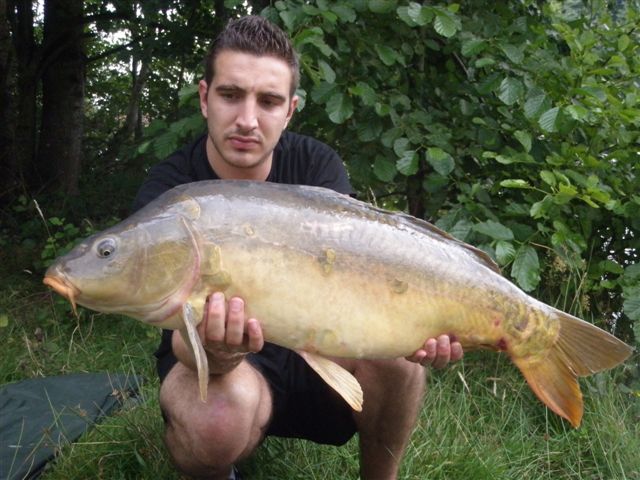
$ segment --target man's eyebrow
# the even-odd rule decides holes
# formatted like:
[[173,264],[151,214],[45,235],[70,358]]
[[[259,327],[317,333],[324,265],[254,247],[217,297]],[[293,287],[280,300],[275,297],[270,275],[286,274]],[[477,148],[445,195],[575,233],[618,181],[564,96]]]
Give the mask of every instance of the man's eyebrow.
[[260,96],[265,97],[269,97],[275,100],[282,101],[284,101],[283,102],[287,100],[286,96],[278,92],[268,91],[260,93]]
[[[222,84],[215,87],[215,91],[224,93],[225,92],[243,92],[246,90],[241,87],[235,84]],[[288,97],[276,91],[265,91],[263,92],[259,92],[260,97],[269,97],[275,100],[286,102],[287,98]]]
[[242,91],[244,90],[237,85],[233,84],[222,84],[215,87],[215,90],[218,91],[226,92],[231,91]]

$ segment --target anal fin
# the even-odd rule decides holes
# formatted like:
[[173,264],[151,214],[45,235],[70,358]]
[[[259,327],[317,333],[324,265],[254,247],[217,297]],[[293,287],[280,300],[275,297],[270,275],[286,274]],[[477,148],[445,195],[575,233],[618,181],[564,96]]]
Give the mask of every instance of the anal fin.
[[180,330],[182,336],[186,343],[190,346],[195,358],[197,369],[200,397],[203,402],[206,402],[209,377],[208,360],[204,349],[196,328],[199,322],[195,315],[194,310],[191,304],[187,302],[182,306],[182,317],[184,322],[185,328]]
[[345,369],[336,363],[326,358],[319,355],[299,350],[295,350],[320,377],[340,395],[355,411],[362,412],[363,398],[363,394],[361,386],[355,377]]

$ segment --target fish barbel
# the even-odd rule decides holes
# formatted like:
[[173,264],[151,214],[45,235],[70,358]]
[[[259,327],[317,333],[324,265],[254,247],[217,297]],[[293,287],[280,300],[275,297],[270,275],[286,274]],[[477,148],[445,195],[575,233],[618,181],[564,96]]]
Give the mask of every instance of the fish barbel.
[[501,275],[497,266],[485,253],[448,235],[427,222],[401,213],[389,212],[323,188],[244,181],[206,181],[177,186],[120,223],[83,241],[71,252],[55,261],[47,271],[43,282],[70,300],[75,309],[76,303],[101,312],[123,314],[159,327],[180,330],[196,357],[201,395],[205,399],[209,365],[195,327],[202,319],[206,296],[216,290],[245,299],[247,315],[259,319],[266,340],[297,351],[357,411],[363,402],[361,388],[352,374],[325,357],[388,358],[408,356],[420,348],[426,339],[448,334],[460,341],[464,349],[484,348],[506,352],[542,402],[577,428],[582,420],[583,402],[577,378],[610,368],[624,361],[633,349],[604,330],[534,299]]

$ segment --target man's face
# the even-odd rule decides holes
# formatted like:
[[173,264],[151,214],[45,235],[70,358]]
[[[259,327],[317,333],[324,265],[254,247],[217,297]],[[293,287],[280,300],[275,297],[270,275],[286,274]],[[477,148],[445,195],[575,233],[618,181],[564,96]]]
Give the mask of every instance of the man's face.
[[215,74],[209,87],[203,79],[199,85],[201,111],[208,124],[207,156],[212,167],[221,178],[266,179],[271,167],[273,150],[296,108],[298,97],[289,97],[292,73],[286,62],[275,57],[254,55],[236,51],[225,50],[219,53],[215,61]]

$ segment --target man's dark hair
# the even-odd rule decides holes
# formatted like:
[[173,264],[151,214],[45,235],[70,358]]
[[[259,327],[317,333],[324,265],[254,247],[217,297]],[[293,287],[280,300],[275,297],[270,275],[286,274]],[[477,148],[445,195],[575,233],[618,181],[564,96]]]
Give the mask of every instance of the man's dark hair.
[[214,41],[205,59],[205,82],[210,85],[215,73],[214,66],[218,54],[224,50],[238,51],[259,56],[272,56],[282,60],[288,64],[292,73],[292,82],[290,88],[290,95],[293,96],[298,86],[300,76],[298,57],[287,34],[264,17],[256,16],[247,16],[230,21]]

